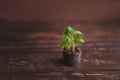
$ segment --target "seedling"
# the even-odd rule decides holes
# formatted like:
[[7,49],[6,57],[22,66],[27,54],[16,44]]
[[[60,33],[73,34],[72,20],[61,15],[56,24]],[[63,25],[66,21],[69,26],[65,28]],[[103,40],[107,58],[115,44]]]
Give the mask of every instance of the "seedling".
[[84,43],[84,40],[82,32],[79,31],[74,29],[70,26],[68,26],[68,27],[64,29],[63,37],[61,41],[61,48],[65,48],[70,49],[70,47],[73,53],[75,50],[75,45],[80,43]]

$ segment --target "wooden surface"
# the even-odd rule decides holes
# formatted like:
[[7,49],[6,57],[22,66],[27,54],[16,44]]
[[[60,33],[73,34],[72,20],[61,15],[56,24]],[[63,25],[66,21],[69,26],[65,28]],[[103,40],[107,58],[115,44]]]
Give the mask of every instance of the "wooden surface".
[[[0,44],[0,80],[120,80],[120,37],[119,26],[114,27],[109,25],[104,25],[94,24],[96,25],[90,24],[82,24],[83,28],[78,26],[75,28],[80,29],[83,33],[84,31],[85,39],[85,43],[77,46],[80,46],[82,50],[82,62],[76,67],[70,67],[64,66],[63,62],[62,61],[62,50],[60,47],[60,41],[63,28],[59,26],[63,26],[66,24],[61,24],[51,25],[46,25],[45,24],[43,28],[40,24],[38,28],[35,24],[30,24],[26,26],[22,24],[18,23],[11,23],[7,24],[2,22],[0,25],[1,26],[0,35],[1,39]],[[35,25],[37,27],[32,27]],[[70,24],[73,25],[75,24]],[[28,26],[31,25],[33,26]]]

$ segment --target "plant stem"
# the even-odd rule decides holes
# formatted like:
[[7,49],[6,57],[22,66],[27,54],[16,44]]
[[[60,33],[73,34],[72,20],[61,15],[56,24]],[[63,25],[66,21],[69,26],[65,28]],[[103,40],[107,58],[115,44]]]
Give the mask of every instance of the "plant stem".
[[72,44],[71,49],[72,47],[72,52],[76,51],[75,50],[75,44]]

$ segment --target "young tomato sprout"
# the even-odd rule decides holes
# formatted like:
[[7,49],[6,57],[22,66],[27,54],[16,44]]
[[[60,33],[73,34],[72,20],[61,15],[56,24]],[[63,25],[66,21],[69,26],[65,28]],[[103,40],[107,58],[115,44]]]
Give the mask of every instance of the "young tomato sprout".
[[74,29],[70,26],[68,26],[68,27],[64,29],[63,37],[61,41],[61,48],[69,48],[67,49],[72,48],[72,51],[76,50],[75,49],[75,44],[84,43],[84,40],[82,32],[79,31]]

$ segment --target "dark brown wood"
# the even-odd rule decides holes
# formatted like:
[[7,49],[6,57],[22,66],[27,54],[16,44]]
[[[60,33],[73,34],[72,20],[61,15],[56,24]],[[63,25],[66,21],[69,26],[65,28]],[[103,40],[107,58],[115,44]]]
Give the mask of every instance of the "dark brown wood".
[[[98,24],[89,24],[85,23],[79,24],[84,27],[77,27],[75,28],[81,29],[82,32],[84,32],[85,39],[85,43],[77,46],[81,47],[82,53],[81,63],[76,67],[71,67],[65,66],[63,60],[62,62],[63,55],[63,51],[60,47],[61,34],[64,27],[60,27],[65,25],[65,24],[61,22],[62,23],[54,23],[54,25],[47,25],[43,26],[40,22],[39,28],[36,23],[36,25],[30,26],[32,24],[26,23],[28,24],[17,22],[19,23],[9,22],[2,22],[3,23],[0,23],[1,27],[0,32],[0,80],[82,80],[120,80],[120,50],[120,29],[119,25],[114,26],[116,25]],[[78,24],[80,23],[71,23],[71,25]]]

